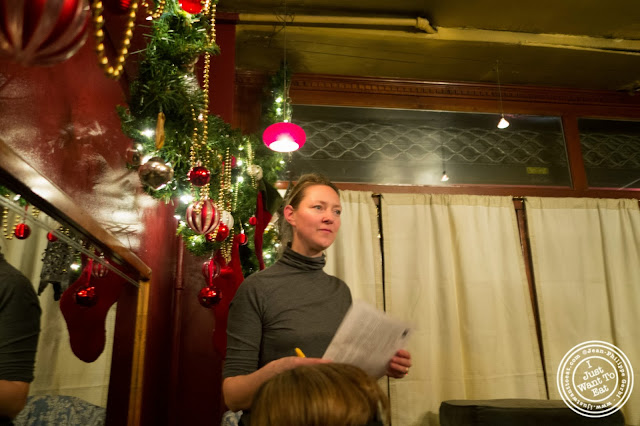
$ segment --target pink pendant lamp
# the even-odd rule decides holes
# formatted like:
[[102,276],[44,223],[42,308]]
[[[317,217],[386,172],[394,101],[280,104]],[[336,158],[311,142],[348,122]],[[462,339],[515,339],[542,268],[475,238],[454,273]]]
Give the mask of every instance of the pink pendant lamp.
[[278,122],[271,125],[266,128],[263,134],[263,141],[267,147],[274,151],[281,152],[291,152],[297,150],[303,146],[306,140],[306,135],[303,129],[299,126],[290,122]]
[[[304,144],[306,140],[306,135],[304,130],[299,126],[290,122],[291,109],[290,110],[287,86],[286,63],[286,20],[285,18],[283,31],[284,37],[284,71],[283,100],[282,121],[272,124],[266,128],[263,134],[263,141],[265,145],[273,151],[282,152],[291,152],[300,149]],[[285,2],[285,16],[286,14],[286,0]]]

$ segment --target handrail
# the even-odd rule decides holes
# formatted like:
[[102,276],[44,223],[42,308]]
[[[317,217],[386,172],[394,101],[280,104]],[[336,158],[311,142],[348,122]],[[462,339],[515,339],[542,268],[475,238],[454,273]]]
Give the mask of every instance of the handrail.
[[[108,255],[113,259],[135,270],[141,280],[149,280],[151,276],[151,268],[129,249],[122,244],[112,233],[102,227],[88,212],[78,205],[71,197],[32,166],[0,139],[0,181],[4,181],[11,190],[21,195],[32,204],[55,220],[71,227],[89,240],[94,245],[102,249],[106,249]],[[126,276],[122,271],[101,261],[97,256],[61,233],[53,231],[55,235],[75,248],[96,260],[121,276]],[[138,282],[127,276],[127,280],[138,287]]]

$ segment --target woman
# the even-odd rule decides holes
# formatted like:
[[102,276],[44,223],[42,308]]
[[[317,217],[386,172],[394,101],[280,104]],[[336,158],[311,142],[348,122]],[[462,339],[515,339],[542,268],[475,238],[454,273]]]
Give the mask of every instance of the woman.
[[[249,425],[249,411],[256,391],[264,382],[282,372],[299,366],[330,362],[321,358],[352,302],[350,290],[342,280],[326,274],[322,269],[325,263],[323,252],[332,244],[340,227],[341,206],[338,189],[327,179],[318,175],[303,175],[291,192],[283,212],[285,228],[281,232],[282,240],[286,247],[282,256],[273,266],[248,277],[239,288],[230,305],[227,333],[227,355],[223,372],[223,392],[226,405],[233,411],[243,410],[242,423]],[[387,374],[391,377],[401,378],[406,375],[411,364],[410,353],[401,349],[389,362]],[[294,356],[296,347],[301,349],[307,357]]]
[[336,363],[303,366],[283,372],[265,382],[257,392],[252,408],[252,426],[382,426],[389,423],[388,399],[375,380],[359,368],[351,365]]

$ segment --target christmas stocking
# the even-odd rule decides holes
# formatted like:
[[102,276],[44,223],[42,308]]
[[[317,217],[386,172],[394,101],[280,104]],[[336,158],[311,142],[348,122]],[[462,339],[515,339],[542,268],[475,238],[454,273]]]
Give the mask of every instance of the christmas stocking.
[[257,203],[255,216],[257,221],[255,226],[254,241],[255,253],[259,263],[259,269],[262,270],[265,268],[262,252],[263,244],[263,237],[264,231],[282,202],[282,198],[275,188],[263,180],[260,180],[259,189],[257,196]]
[[[231,260],[228,264],[221,268],[221,273],[214,281],[222,296],[220,303],[214,307],[215,327],[213,337],[214,348],[220,355],[223,360],[226,355],[227,334],[226,334],[229,306],[235,294],[237,289],[244,279],[239,254],[240,236],[236,235],[233,242]],[[216,260],[222,265],[224,263],[224,259],[220,255]]]
[[103,353],[106,337],[105,324],[106,316],[110,308],[117,300],[126,280],[112,272],[100,277],[101,274],[93,274],[93,261],[84,257],[86,265],[81,275],[62,295],[60,302],[60,307],[68,328],[71,348],[74,354],[83,361],[89,363],[94,361]]

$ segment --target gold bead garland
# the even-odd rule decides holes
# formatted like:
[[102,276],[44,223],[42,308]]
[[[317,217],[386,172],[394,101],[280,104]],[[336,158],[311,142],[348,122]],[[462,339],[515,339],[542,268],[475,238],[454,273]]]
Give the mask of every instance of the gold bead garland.
[[156,19],[161,16],[164,11],[165,5],[165,0],[161,0],[154,2],[156,3],[156,7],[155,11],[151,12],[150,10],[150,6],[148,1],[144,0],[141,5],[146,8],[148,13],[148,17],[152,19]]
[[9,222],[8,218],[9,212],[7,207],[3,208],[2,218],[3,236],[8,240],[13,240],[14,234],[16,227],[20,222],[20,216],[16,214],[13,226],[11,227],[11,231],[9,232]]
[[[203,128],[201,137],[198,135],[199,125],[198,127],[199,116],[198,118],[192,105],[191,109],[192,117],[194,123],[194,127],[192,135],[192,143],[190,149],[190,158],[191,168],[198,166],[203,165],[210,170],[211,166],[210,156],[212,152],[208,146],[208,124],[209,102],[209,87],[210,65],[211,55],[207,53],[204,60],[203,82],[204,104],[201,113],[203,120]],[[208,35],[208,42],[210,46],[215,40],[215,16],[216,6],[209,1],[204,4],[204,14],[210,18],[211,25],[211,29]],[[192,185],[192,194],[195,198],[196,193],[199,192],[199,199],[208,199],[210,186],[208,183],[197,190]],[[204,164],[202,164],[201,158],[204,158]]]
[[127,24],[127,28],[124,35],[121,48],[116,51],[118,55],[115,66],[110,63],[106,55],[104,41],[104,32],[103,28],[104,24],[103,9],[102,1],[98,0],[93,0],[91,3],[92,17],[96,46],[96,52],[98,56],[100,66],[102,67],[106,75],[111,78],[118,79],[124,70],[123,65],[126,59],[133,34],[138,7],[138,0],[133,0],[130,6]]

